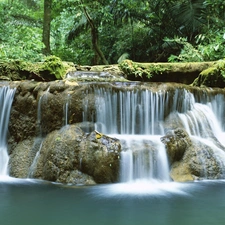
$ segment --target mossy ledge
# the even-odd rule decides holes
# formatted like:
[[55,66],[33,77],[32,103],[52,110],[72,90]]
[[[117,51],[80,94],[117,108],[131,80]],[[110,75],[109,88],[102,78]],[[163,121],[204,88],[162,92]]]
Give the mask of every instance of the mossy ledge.
[[[91,77],[78,77],[72,78],[77,81],[86,82],[101,81],[106,81],[110,82],[115,81],[133,81],[156,82],[173,82],[187,84],[192,84],[195,86],[209,86],[212,84],[208,82],[200,84],[205,72],[202,71],[212,68],[217,68],[218,62],[206,62],[172,63],[144,63],[134,62],[130,60],[123,60],[120,64],[112,65],[84,66],[76,65],[71,62],[65,62],[55,56],[49,56],[42,62],[38,62],[34,63],[17,60],[11,61],[0,61],[0,80],[16,81],[27,80],[45,81],[45,82],[57,80],[61,80],[67,78],[67,75],[77,71],[88,73],[102,74],[101,71],[105,74],[110,74],[110,77],[106,76],[100,76],[95,80]],[[221,87],[221,82],[216,82],[214,86]],[[209,74],[212,74],[218,69],[213,69],[214,72]],[[195,79],[201,76],[198,80]]]
[[134,62],[130,60],[124,60],[119,64],[119,68],[123,71],[126,79],[134,81],[167,82],[174,82],[187,84],[191,84],[198,76],[202,71],[214,65],[217,62],[204,62],[172,63],[144,63]]
[[225,86],[225,60],[220,60],[212,66],[202,71],[199,75],[194,81],[192,85],[192,86],[205,87],[215,87],[224,88]]
[[0,61],[0,80],[18,81],[23,80],[33,80],[31,79],[38,81],[50,81],[63,79],[67,72],[75,68],[74,64],[70,62],[64,62],[59,58],[55,56],[49,56],[42,62],[32,63],[19,60],[5,61]]

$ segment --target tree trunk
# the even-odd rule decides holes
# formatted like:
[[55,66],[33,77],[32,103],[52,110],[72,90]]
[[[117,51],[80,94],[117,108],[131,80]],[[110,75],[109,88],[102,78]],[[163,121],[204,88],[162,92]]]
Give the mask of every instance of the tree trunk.
[[98,31],[96,27],[95,26],[94,22],[88,13],[86,7],[84,6],[82,6],[85,16],[86,17],[91,29],[92,43],[93,48],[96,54],[97,55],[98,55],[102,62],[106,65],[108,65],[108,62],[105,57],[99,46],[98,41]]
[[44,10],[43,27],[43,42],[45,46],[44,50],[43,48],[43,52],[45,55],[49,55],[51,53],[50,42],[50,30],[51,16],[51,12],[52,0],[44,0]]

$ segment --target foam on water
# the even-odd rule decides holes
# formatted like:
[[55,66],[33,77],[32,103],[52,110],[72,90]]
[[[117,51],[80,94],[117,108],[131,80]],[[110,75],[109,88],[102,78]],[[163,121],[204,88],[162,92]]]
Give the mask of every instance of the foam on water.
[[125,197],[131,195],[139,197],[144,196],[169,196],[173,194],[178,195],[188,195],[190,194],[186,191],[191,188],[191,183],[166,182],[161,182],[155,179],[151,179],[153,180],[137,180],[134,182],[118,183],[116,184],[104,185],[94,188],[94,194],[98,196],[107,197],[115,197],[113,196]]

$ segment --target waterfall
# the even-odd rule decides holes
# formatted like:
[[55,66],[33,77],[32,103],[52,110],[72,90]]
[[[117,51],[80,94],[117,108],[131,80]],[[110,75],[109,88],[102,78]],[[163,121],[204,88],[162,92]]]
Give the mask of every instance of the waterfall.
[[119,136],[115,136],[121,140],[122,146],[123,151],[121,155],[121,182],[128,182],[144,180],[151,180],[156,179],[162,181],[169,181],[168,163],[167,158],[164,147],[160,140],[160,135],[123,135]]
[[[169,167],[165,147],[160,141],[160,137],[164,136],[167,129],[166,124],[166,119],[172,115],[177,124],[186,130],[193,140],[197,140],[207,145],[213,150],[213,154],[223,170],[225,171],[225,154],[219,145],[223,148],[225,144],[224,126],[225,118],[225,109],[224,105],[225,99],[224,94],[212,93],[208,93],[204,90],[192,92],[183,88],[177,88],[169,90],[165,88],[161,89],[133,87],[119,88],[115,85],[108,86],[100,85],[98,86],[90,87],[85,94],[94,94],[95,98],[95,112],[90,114],[88,112],[94,109],[89,109],[89,100],[85,97],[83,118],[85,122],[90,121],[95,123],[95,129],[110,136],[120,139],[122,147],[121,162],[121,182],[130,182],[142,180],[146,180],[169,181]],[[212,153],[206,151],[206,155],[211,155]],[[199,156],[202,163],[204,163],[204,159]],[[211,139],[216,139],[216,142]]]
[[[214,96],[209,96],[210,98],[206,102],[204,98],[198,102],[192,97],[192,108],[183,113],[177,113],[178,118],[183,125],[185,129],[195,142],[196,141],[202,143],[206,146],[213,150],[213,156],[211,152],[203,150],[197,153],[198,160],[202,162],[202,167],[205,167],[204,162],[205,158],[203,156],[202,152],[204,151],[204,154],[207,155],[207,158],[214,158],[220,167],[221,171],[221,178],[225,178],[225,140],[224,125],[223,127],[225,116],[225,106],[224,104],[225,100],[225,96],[222,94],[218,94]],[[204,171],[201,176],[207,178],[208,176],[208,172],[205,168]]]
[[37,136],[34,141],[31,151],[34,156],[33,162],[32,163],[29,169],[28,173],[28,177],[31,178],[32,178],[35,172],[37,165],[38,160],[44,139],[44,136],[42,128],[42,104],[46,104],[48,99],[48,95],[50,88],[49,86],[48,88],[39,99],[37,109]]
[[10,87],[7,87],[5,86],[0,88],[0,132],[1,130],[0,139],[0,176],[6,176],[8,173],[7,169],[9,158],[7,148],[7,136],[9,120],[10,115],[11,107],[13,100],[15,92],[15,89],[10,89]]
[[63,108],[64,116],[64,125],[68,125],[69,111],[68,112],[70,98],[70,94],[67,94],[66,100]]
[[[96,98],[95,104],[96,108],[96,116],[95,120],[96,124],[96,130],[117,138],[121,140],[122,145],[121,164],[121,182],[130,182],[144,180],[151,180],[156,179],[162,181],[169,181],[169,169],[167,157],[164,145],[160,141],[160,136],[164,135],[163,123],[166,112],[164,108],[168,108],[170,103],[169,101],[171,93],[164,91],[154,92],[147,90],[132,90],[124,92],[120,90],[118,92],[111,89],[97,88],[94,90]],[[88,112],[86,99],[84,112]],[[85,119],[89,118],[85,113]]]

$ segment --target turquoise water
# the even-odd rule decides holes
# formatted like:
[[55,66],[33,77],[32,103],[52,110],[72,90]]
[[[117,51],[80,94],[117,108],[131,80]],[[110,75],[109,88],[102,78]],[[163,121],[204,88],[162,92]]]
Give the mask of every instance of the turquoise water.
[[82,186],[66,186],[32,180],[12,180],[0,182],[0,224],[3,225],[85,225],[184,225],[203,225],[212,224],[219,225],[225,224],[225,181],[216,181],[188,183],[184,184],[174,183],[145,183],[104,185],[92,186],[88,187]]

